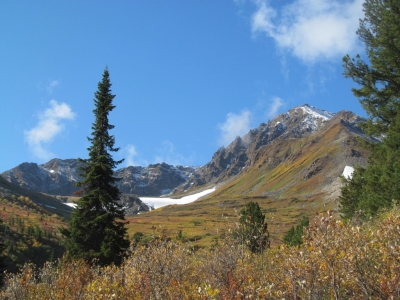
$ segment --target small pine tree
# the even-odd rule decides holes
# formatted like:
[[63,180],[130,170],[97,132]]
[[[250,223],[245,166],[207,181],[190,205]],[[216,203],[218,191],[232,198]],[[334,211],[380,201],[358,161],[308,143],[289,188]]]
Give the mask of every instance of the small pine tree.
[[95,107],[94,112],[95,120],[92,126],[92,137],[87,139],[91,142],[88,159],[80,159],[82,166],[80,168],[82,179],[77,185],[81,188],[83,193],[71,217],[68,229],[60,229],[65,238],[67,250],[72,257],[83,258],[87,261],[91,262],[95,260],[99,265],[121,264],[130,244],[125,225],[124,209],[115,201],[119,200],[120,192],[117,186],[118,178],[114,177],[113,169],[124,160],[115,161],[109,152],[117,152],[119,148],[114,148],[115,138],[108,132],[115,127],[109,124],[108,115],[115,107],[112,103],[115,96],[111,92],[111,84],[107,67],[103,74],[102,81],[98,83],[98,89],[94,96]]
[[267,223],[265,223],[265,216],[262,212],[257,202],[249,202],[240,212],[239,223],[239,227],[234,233],[234,237],[241,243],[247,244],[248,248],[254,253],[260,253],[270,246],[269,234],[268,229]]
[[307,227],[309,224],[309,218],[305,216],[303,216],[300,222],[296,227],[296,229],[293,225],[290,230],[286,233],[283,239],[283,242],[288,245],[293,246],[298,246],[302,244],[303,243],[302,238],[304,232],[303,231],[304,227]]

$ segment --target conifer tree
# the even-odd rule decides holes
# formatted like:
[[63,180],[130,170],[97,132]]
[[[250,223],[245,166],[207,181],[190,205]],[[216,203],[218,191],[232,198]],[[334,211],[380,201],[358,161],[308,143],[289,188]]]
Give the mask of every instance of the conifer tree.
[[95,261],[101,265],[115,264],[119,265],[126,255],[129,244],[125,223],[124,210],[115,200],[119,200],[120,192],[117,186],[118,178],[114,177],[113,169],[122,162],[113,160],[111,152],[116,152],[120,149],[114,147],[115,139],[108,131],[115,127],[109,124],[108,114],[116,107],[112,103],[115,96],[111,92],[111,84],[107,67],[103,74],[102,81],[98,83],[98,89],[94,98],[95,107],[94,112],[95,120],[92,126],[92,136],[87,138],[91,143],[88,159],[80,159],[81,165],[80,169],[82,180],[76,184],[82,189],[82,198],[77,202],[77,206],[72,214],[68,229],[61,229],[61,233],[65,236],[67,251],[72,257],[85,259],[90,262]]
[[365,15],[364,19],[360,20],[360,25],[357,33],[361,41],[365,44],[366,50],[370,63],[364,61],[359,54],[355,59],[347,55],[343,58],[344,64],[344,75],[360,85],[360,88],[353,88],[352,90],[355,96],[359,98],[361,104],[369,116],[369,119],[364,126],[368,134],[378,134],[386,133],[399,111],[400,89],[400,42],[399,38],[400,32],[400,2],[397,0],[366,0],[363,5]]
[[360,22],[360,26],[357,33],[361,41],[365,44],[369,62],[365,62],[359,55],[354,59],[348,55],[344,57],[344,75],[357,83],[361,86],[352,90],[369,116],[368,121],[361,125],[367,134],[382,137],[382,143],[365,142],[365,146],[371,151],[366,168],[357,167],[351,180],[346,180],[339,200],[342,216],[346,218],[353,216],[356,211],[361,211],[361,215],[365,217],[372,216],[378,213],[381,208],[390,207],[394,201],[400,200],[400,113],[400,0],[366,0],[364,4],[365,17]]
[[267,224],[265,221],[265,216],[262,212],[257,202],[250,201],[240,212],[239,223],[239,227],[234,233],[234,237],[241,243],[247,244],[248,248],[254,253],[260,253],[264,250],[270,246],[269,235]]
[[309,218],[305,216],[303,216],[300,222],[296,227],[292,226],[290,230],[284,235],[283,242],[288,245],[293,246],[298,246],[302,244],[303,242],[302,238],[303,236],[303,228],[309,226]]

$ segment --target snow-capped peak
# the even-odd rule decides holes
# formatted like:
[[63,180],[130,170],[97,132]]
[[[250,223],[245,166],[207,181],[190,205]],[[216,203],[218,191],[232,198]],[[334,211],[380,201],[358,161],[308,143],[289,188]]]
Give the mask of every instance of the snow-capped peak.
[[310,114],[315,117],[317,118],[321,118],[325,120],[329,120],[336,114],[327,111],[316,108],[316,107],[306,104],[300,107],[303,111],[305,113]]

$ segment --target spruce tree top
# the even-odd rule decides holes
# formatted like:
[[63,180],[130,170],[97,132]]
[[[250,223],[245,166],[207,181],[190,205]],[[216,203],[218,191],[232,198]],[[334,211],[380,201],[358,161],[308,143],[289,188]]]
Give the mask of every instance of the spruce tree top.
[[80,159],[86,166],[81,168],[83,179],[76,185],[83,187],[84,194],[87,189],[92,190],[93,188],[100,187],[98,179],[101,174],[106,177],[104,183],[108,182],[109,188],[114,187],[114,190],[112,194],[113,200],[119,200],[119,191],[115,185],[119,179],[114,177],[113,176],[113,171],[117,165],[121,163],[124,160],[114,161],[110,152],[117,152],[120,148],[114,148],[115,140],[114,136],[110,135],[108,132],[116,126],[109,124],[108,115],[115,107],[112,102],[115,97],[111,92],[111,85],[108,68],[104,70],[102,81],[98,82],[98,89],[95,93],[94,104],[95,102],[95,108],[93,112],[95,116],[95,120],[92,126],[92,137],[88,137],[88,139],[91,143],[91,145],[88,149],[89,153],[89,159],[84,160]]

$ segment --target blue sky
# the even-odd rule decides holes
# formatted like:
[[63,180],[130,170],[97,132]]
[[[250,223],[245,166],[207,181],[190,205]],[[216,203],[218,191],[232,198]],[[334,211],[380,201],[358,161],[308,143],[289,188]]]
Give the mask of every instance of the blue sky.
[[0,97],[1,101],[0,122],[2,136],[0,166],[0,173],[24,162],[44,163],[53,158],[86,158],[94,108],[93,97],[105,67],[109,68],[116,108],[111,112],[110,121],[116,127],[110,132],[116,137],[116,146],[122,149],[114,155],[116,159],[126,158],[121,167],[163,162],[175,165],[202,165],[207,163],[218,148],[288,109],[306,103],[335,113],[344,109],[365,115],[358,101],[350,91],[356,84],[342,76],[342,56],[365,52],[355,33],[358,27],[358,21],[362,16],[362,0],[248,0],[78,1],[22,1],[0,1]]

